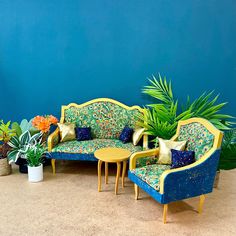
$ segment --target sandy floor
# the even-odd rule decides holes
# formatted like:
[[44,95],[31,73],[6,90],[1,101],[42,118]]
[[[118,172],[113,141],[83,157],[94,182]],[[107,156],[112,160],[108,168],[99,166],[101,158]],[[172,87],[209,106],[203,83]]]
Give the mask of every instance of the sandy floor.
[[44,168],[44,181],[36,184],[29,183],[26,175],[18,173],[18,170],[14,168],[13,174],[4,177],[0,177],[0,236],[17,235],[55,235],[59,236],[64,235],[141,235],[236,235],[236,170],[230,171],[222,171],[219,188],[207,196],[204,210],[202,215],[196,214],[196,209],[198,202],[197,198],[191,199],[170,204],[168,215],[168,224],[164,225],[162,222],[162,213],[163,207],[141,190],[141,200],[134,201],[133,184],[126,178],[126,187],[120,190],[120,195],[114,196],[115,167],[110,168],[110,176],[108,185],[102,185],[103,192],[97,193],[97,175],[95,163],[73,162],[62,162],[57,165],[57,173],[54,177],[49,166]]

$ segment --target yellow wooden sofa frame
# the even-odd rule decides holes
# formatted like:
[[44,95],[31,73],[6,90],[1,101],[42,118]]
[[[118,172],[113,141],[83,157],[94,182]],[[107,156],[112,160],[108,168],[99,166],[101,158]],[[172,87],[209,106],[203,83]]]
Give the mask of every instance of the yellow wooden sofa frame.
[[[132,106],[128,106],[120,102],[113,99],[107,98],[97,98],[81,104],[71,103],[67,105],[63,105],[61,108],[61,114],[60,123],[64,123],[65,119],[65,110],[71,108],[71,107],[82,108],[91,104],[99,102],[109,102],[117,105],[127,110],[139,110],[143,115],[144,113],[144,109],[143,109],[139,106],[136,105]],[[48,138],[48,142],[47,140],[48,146],[48,152],[51,152],[55,144],[54,141],[56,139],[54,138],[59,136],[59,128],[57,128]],[[149,136],[145,135],[143,137],[143,148],[146,149],[148,148],[148,137]],[[55,159],[51,159],[51,162],[53,174],[57,173],[56,172]]]

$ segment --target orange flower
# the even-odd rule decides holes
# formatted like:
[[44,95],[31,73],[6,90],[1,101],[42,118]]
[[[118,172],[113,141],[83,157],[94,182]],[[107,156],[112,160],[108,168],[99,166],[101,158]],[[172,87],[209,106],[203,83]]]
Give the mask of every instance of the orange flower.
[[52,124],[57,124],[58,123],[58,119],[55,117],[51,115],[50,114],[48,118],[51,125]]
[[44,133],[48,132],[50,129],[50,121],[46,118],[42,117],[41,121],[39,122],[36,128]]
[[36,129],[39,123],[40,124],[42,120],[44,117],[40,116],[36,116],[32,121],[32,124]]

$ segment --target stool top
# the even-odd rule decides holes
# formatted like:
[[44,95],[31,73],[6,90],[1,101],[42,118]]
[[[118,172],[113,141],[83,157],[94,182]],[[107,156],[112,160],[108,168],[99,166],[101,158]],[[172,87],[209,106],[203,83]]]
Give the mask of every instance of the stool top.
[[117,148],[109,147],[107,148],[102,148],[95,151],[94,156],[98,159],[105,162],[119,162],[123,161],[128,160],[129,156],[130,158],[131,152],[129,150],[121,148]]

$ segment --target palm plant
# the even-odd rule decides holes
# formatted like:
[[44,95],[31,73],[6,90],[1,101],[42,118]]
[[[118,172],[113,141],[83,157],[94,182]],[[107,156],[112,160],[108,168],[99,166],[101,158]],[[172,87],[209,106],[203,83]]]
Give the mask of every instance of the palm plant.
[[159,73],[158,79],[154,76],[152,76],[152,79],[149,79],[150,85],[145,86],[142,92],[157,100],[158,103],[153,104],[149,104],[147,108],[145,108],[144,115],[140,115],[140,119],[139,126],[146,128],[146,134],[150,135],[155,137],[152,141],[156,142],[156,136],[157,137],[168,139],[172,137],[176,132],[177,125],[179,120],[185,120],[194,117],[199,117],[204,118],[208,120],[212,123],[218,128],[222,130],[229,130],[232,126],[233,123],[229,120],[234,117],[225,114],[221,114],[220,111],[227,103],[223,103],[217,104],[217,102],[219,95],[213,97],[213,91],[208,93],[204,92],[200,97],[191,102],[189,95],[187,98],[187,102],[179,107],[179,102],[175,98],[173,94],[171,81],[168,83],[166,77],[162,78]]
[[222,144],[221,154],[219,164],[218,169],[222,169],[227,170],[231,169],[236,168],[236,128],[232,129],[232,130],[225,132]]

